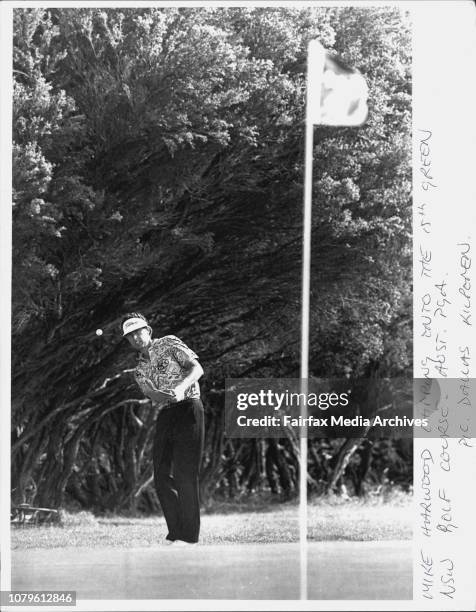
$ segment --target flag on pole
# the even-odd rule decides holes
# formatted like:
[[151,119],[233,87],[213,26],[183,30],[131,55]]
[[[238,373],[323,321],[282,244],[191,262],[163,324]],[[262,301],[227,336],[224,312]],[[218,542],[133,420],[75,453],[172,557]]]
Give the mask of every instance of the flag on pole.
[[[313,141],[314,124],[321,124],[335,126],[355,126],[363,124],[368,114],[367,103],[368,89],[364,78],[358,71],[347,67],[337,58],[329,56],[318,40],[312,40],[309,45],[307,76],[306,129],[305,146],[303,243],[301,345],[301,392],[307,394],[307,381],[309,374],[310,291],[311,277],[311,254]],[[301,578],[300,597],[305,601],[308,597],[307,566],[307,456],[308,452],[307,437],[308,427],[304,425],[301,429],[299,464],[300,468],[299,505],[300,527],[299,533]],[[302,402],[300,414],[305,424],[308,411],[307,403]]]
[[338,58],[327,53],[317,39],[309,42],[307,88],[308,93],[307,108],[307,120],[313,124],[319,124],[337,126],[354,126],[363,124],[367,118],[368,110],[367,104],[368,90],[367,84],[363,76],[358,70],[348,67]]

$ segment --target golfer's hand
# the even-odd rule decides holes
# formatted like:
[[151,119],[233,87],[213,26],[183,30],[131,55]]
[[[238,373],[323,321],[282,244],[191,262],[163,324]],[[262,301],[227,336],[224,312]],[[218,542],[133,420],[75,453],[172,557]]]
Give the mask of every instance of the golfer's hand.
[[185,390],[181,385],[176,385],[178,386],[174,388],[176,389],[172,389],[171,392],[173,393],[174,399],[177,402],[184,400]]
[[144,383],[144,387],[143,391],[151,400],[163,403],[171,400],[173,397],[171,393],[161,391],[156,388],[149,380]]

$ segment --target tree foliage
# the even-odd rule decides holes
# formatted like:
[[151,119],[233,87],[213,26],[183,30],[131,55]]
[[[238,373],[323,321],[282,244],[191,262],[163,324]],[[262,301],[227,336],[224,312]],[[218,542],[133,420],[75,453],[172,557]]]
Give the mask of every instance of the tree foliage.
[[[204,495],[265,487],[291,492],[296,485],[297,455],[293,440],[261,443],[226,440],[221,429],[224,377],[299,376],[299,350],[305,69],[306,43],[316,37],[365,74],[370,88],[370,120],[360,129],[319,127],[315,129],[312,271],[311,374],[322,377],[383,375],[396,376],[410,371],[411,304],[410,283],[410,154],[411,62],[406,17],[394,9],[342,8],[195,8],[139,9],[66,8],[58,9],[14,9],[13,344],[13,480],[17,496],[22,496],[29,482],[35,482],[39,501],[61,504],[66,496],[89,508],[156,507],[151,481],[150,446],[154,411],[135,388],[129,370],[135,365],[117,330],[122,313],[138,309],[148,316],[157,334],[175,333],[197,351],[207,373],[203,383],[207,415],[207,435],[203,474]],[[98,326],[105,330],[102,341],[93,334]]]

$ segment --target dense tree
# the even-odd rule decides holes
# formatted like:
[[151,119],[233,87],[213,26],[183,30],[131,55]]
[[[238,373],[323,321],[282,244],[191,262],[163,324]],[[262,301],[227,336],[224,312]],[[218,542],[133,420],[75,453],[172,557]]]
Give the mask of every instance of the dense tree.
[[[154,412],[139,394],[129,373],[134,361],[118,333],[122,313],[139,309],[149,317],[157,333],[176,333],[198,352],[207,374],[203,384],[207,414],[207,436],[203,472],[203,495],[235,494],[264,486],[291,495],[296,484],[297,441],[240,441],[225,439],[221,425],[225,377],[299,376],[299,350],[305,64],[306,42],[316,37],[366,74],[370,89],[370,116],[364,128],[316,128],[314,182],[311,371],[317,377],[399,375],[409,371],[411,327],[410,262],[410,77],[409,34],[405,16],[393,9],[242,9],[15,9],[14,52],[13,403],[13,480],[17,499],[23,497],[28,483],[35,482],[37,502],[60,505],[66,498],[96,509],[152,508],[157,505],[151,485],[150,442]],[[312,444],[310,471],[322,468],[321,479],[327,482],[338,441],[329,442],[332,454],[318,441]],[[93,334],[98,326],[106,332],[101,340]]]

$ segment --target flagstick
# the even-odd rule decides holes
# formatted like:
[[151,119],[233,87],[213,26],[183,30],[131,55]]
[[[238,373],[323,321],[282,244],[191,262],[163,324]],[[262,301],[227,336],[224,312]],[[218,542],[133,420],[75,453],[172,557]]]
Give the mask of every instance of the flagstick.
[[[312,183],[313,139],[314,125],[307,121],[306,125],[305,148],[305,174],[304,197],[303,246],[302,293],[302,318],[301,341],[301,392],[307,397],[308,386],[307,382],[309,371],[308,363],[309,359],[309,341],[310,281],[311,255]],[[300,501],[299,510],[300,532],[300,574],[301,578],[300,599],[307,599],[307,523],[308,519],[307,508],[307,458],[308,452],[307,425],[301,428],[300,447]],[[304,420],[307,416],[307,405],[305,401],[301,408],[301,415]]]
[[[324,49],[318,40],[310,41],[308,52],[305,142],[304,191],[303,246],[302,289],[301,370],[301,391],[307,399],[309,368],[310,299],[311,256],[312,185],[313,181],[313,143],[314,125],[320,118],[315,116],[320,108],[320,100],[325,57]],[[308,452],[307,425],[301,428],[300,447],[300,497],[299,510],[300,532],[300,599],[307,599],[308,593],[307,532],[308,523],[307,476],[307,458]],[[301,416],[305,419],[308,413],[306,401],[301,408]]]
[[[366,103],[368,88],[362,76],[356,70],[346,70],[346,86],[338,88],[340,95],[336,102],[335,96],[332,104],[337,105],[337,113],[326,107],[326,98],[329,94],[322,98],[324,73],[326,61],[326,52],[318,40],[310,40],[308,48],[307,77],[306,90],[307,94],[306,103],[304,185],[303,255],[302,282],[302,319],[301,342],[301,391],[307,401],[309,369],[310,300],[312,195],[313,161],[313,139],[314,125],[320,124],[333,125],[361,125],[366,119],[368,110]],[[305,400],[300,413],[305,425],[301,427],[300,450],[300,494],[299,511],[300,529],[299,533],[300,543],[300,599],[307,599],[308,584],[307,565],[307,477],[308,429],[306,420],[308,415],[307,402]],[[337,86],[329,87],[329,80],[326,89],[332,89]],[[349,78],[352,78],[351,86],[349,91]],[[342,73],[342,68],[337,67]],[[357,109],[353,108],[357,103]]]

